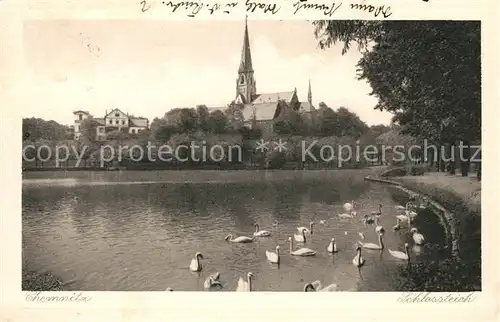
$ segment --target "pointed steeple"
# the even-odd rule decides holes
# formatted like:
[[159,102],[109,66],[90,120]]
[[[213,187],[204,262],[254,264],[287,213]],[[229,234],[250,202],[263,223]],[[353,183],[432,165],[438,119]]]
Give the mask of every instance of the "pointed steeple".
[[308,96],[308,100],[309,104],[313,105],[312,104],[312,96],[311,83],[309,78]]
[[239,68],[238,72],[240,73],[247,72],[253,72],[252,61],[251,56],[250,45],[247,22],[248,14],[245,19],[245,26],[243,44],[241,59]]

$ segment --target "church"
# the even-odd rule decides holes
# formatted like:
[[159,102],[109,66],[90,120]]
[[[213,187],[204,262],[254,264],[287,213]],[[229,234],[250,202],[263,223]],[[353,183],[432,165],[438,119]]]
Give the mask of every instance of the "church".
[[[248,127],[256,126],[264,130],[272,130],[273,121],[287,113],[286,109],[292,109],[302,114],[310,125],[313,121],[315,109],[312,103],[311,83],[309,83],[307,102],[302,102],[298,99],[297,90],[269,93],[258,93],[254,76],[254,71],[252,63],[248,26],[246,19],[243,40],[243,45],[236,83],[236,96],[232,102],[243,106],[243,111],[244,125]],[[279,104],[279,101],[284,101],[287,107],[283,108],[283,104]]]

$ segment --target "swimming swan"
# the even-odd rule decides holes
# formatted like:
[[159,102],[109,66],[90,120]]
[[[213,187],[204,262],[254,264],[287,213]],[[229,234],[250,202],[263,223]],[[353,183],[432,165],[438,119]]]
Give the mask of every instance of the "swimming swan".
[[279,250],[280,249],[279,245],[277,246],[276,247],[276,253],[272,252],[266,250],[265,254],[268,261],[274,264],[278,264],[280,263],[280,259]]
[[306,238],[305,233],[307,229],[304,228],[302,231],[302,234],[294,234],[294,237],[295,241],[299,242],[306,243]]
[[312,235],[313,233],[313,227],[315,223],[314,222],[310,222],[309,227],[310,228],[304,227],[297,227],[297,229],[299,232],[303,232],[304,229],[310,234]]
[[392,229],[395,231],[401,230],[400,229],[400,219],[396,217],[396,223],[395,227],[394,225]]
[[240,277],[236,291],[239,292],[248,292],[252,291],[252,280],[254,277],[253,273],[249,272],[247,275],[247,281],[246,281],[241,277]]
[[190,270],[194,272],[199,272],[202,270],[202,266],[200,262],[200,259],[203,259],[203,255],[199,252],[197,252],[191,262],[189,266]]
[[229,234],[229,235],[225,237],[225,240],[230,242],[239,243],[248,243],[253,242],[255,236],[251,238],[244,236],[240,236],[234,239],[233,238],[232,234]]
[[259,225],[257,224],[254,225],[255,229],[255,233],[254,231],[253,236],[258,237],[270,237],[271,235],[272,234],[268,231],[264,230],[259,230]]
[[290,237],[288,238],[290,245],[290,254],[294,256],[314,256],[316,255],[316,251],[314,251],[308,248],[301,248],[297,250],[293,251],[293,241],[292,237]]
[[338,214],[338,217],[341,219],[350,219],[354,217],[352,214],[342,213],[343,214]]
[[343,205],[344,210],[347,212],[349,212],[353,210],[354,208],[354,200],[352,200],[351,203],[348,202]]
[[359,241],[358,244],[364,248],[376,250],[382,250],[384,247],[382,235],[384,234],[380,233],[378,235],[378,240],[379,244],[378,245],[373,243],[364,243]]
[[304,292],[309,292],[307,291],[319,292],[317,291],[324,292],[330,292],[337,291],[337,289],[338,289],[336,284],[332,284],[325,287],[324,288],[319,280],[318,280],[311,283],[306,284],[304,287]]
[[380,204],[379,203],[378,210],[379,211],[372,211],[371,214],[373,216],[381,216],[382,214],[382,206],[384,205]]
[[327,251],[330,253],[334,253],[338,252],[337,246],[336,245],[335,240],[336,239],[332,238],[330,243],[329,244],[327,248]]
[[207,289],[218,287],[222,288],[222,285],[219,280],[220,276],[220,274],[221,273],[217,272],[208,277],[205,281],[204,284],[204,288]]
[[356,252],[356,254],[352,261],[353,264],[359,268],[365,264],[365,259],[362,258],[361,253],[361,247],[357,247]]
[[375,218],[375,226],[376,224],[375,231],[378,233],[385,233],[385,228],[384,230],[383,226],[379,225],[379,218],[377,215]]
[[409,248],[408,243],[405,243],[405,252],[397,251],[395,251],[388,249],[389,253],[394,257],[399,259],[406,260],[410,261],[409,253],[408,248]]
[[415,244],[419,245],[423,245],[425,243],[425,239],[423,235],[419,233],[418,232],[417,228],[412,228],[410,231],[411,234],[412,232],[413,241],[414,239]]

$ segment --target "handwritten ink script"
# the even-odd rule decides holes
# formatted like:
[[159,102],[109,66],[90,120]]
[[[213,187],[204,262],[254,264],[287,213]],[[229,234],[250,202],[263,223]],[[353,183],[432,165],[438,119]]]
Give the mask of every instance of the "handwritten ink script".
[[44,294],[44,292],[39,291],[37,292],[30,292],[26,293],[25,300],[28,302],[42,302],[44,303],[49,302],[68,303],[87,302],[93,299],[89,296],[84,296],[82,292],[75,292],[70,295],[60,295]]
[[[247,13],[260,13],[272,15],[276,15],[281,9],[283,4],[290,5],[294,15],[305,12],[319,12],[326,16],[330,17],[342,8],[343,3],[339,2],[309,3],[310,0],[286,1],[278,1],[274,2],[266,0],[226,0],[216,1],[210,0],[204,1],[200,0],[196,1],[170,0],[141,0],[139,3],[142,12],[146,12],[155,7],[162,7],[175,14],[183,13],[190,17],[196,17],[200,12],[205,11],[211,15],[222,14],[230,14],[236,11],[240,6],[245,7]],[[392,15],[391,6],[383,5],[372,5],[366,0],[359,0],[359,2],[350,3],[345,5],[342,10],[347,10],[365,15],[371,15],[374,17],[388,18]],[[430,0],[420,0],[427,3]]]
[[397,300],[398,302],[403,303],[469,303],[475,300],[474,292],[469,293],[465,294],[455,293],[441,293],[419,292],[408,292],[402,294]]

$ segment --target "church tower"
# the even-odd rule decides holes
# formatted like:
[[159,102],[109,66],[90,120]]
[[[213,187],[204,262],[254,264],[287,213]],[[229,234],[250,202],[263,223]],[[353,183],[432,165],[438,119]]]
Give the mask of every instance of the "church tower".
[[312,106],[312,98],[311,83],[309,78],[308,96],[307,99],[308,99],[308,103]]
[[237,93],[236,94],[237,96],[235,102],[247,104],[251,102],[256,94],[256,83],[254,77],[254,71],[252,65],[249,37],[248,33],[247,18],[245,18],[245,26],[242,51],[240,63],[238,71],[238,76],[236,89]]

